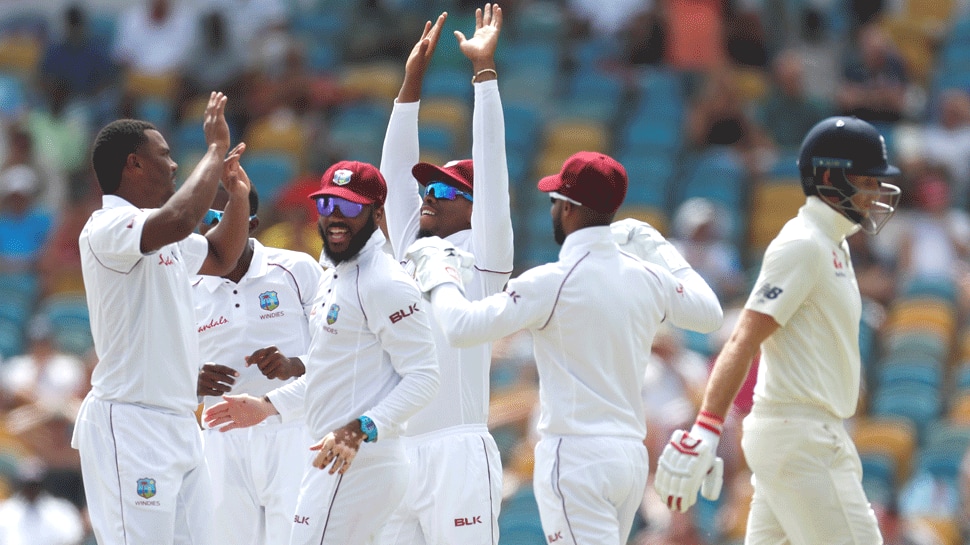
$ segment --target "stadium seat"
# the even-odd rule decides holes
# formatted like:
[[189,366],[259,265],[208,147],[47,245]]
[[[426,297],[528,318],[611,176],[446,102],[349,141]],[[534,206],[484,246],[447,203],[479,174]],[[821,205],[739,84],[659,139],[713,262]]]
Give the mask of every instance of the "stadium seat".
[[22,326],[23,322],[14,321],[7,318],[0,317],[0,357],[5,359],[23,353],[25,346],[24,330]]
[[[390,103],[397,95],[403,80],[403,65],[397,62],[372,62],[370,63],[362,63],[344,64],[340,74],[340,87],[347,97],[354,99],[366,98]],[[462,75],[467,78],[467,73]]]
[[242,156],[241,163],[259,193],[261,201],[267,203],[274,202],[283,188],[295,179],[299,173],[299,166],[296,158],[292,155],[284,152],[272,151],[263,151],[259,152],[246,153]]
[[917,383],[939,389],[942,385],[943,377],[943,368],[939,362],[925,361],[897,362],[883,362],[878,371],[878,377],[877,388],[890,387],[902,383]]
[[6,72],[0,72],[0,116],[9,118],[13,118],[19,115],[26,109],[27,105],[24,87],[23,83],[20,77],[12,73]]
[[459,142],[468,142],[472,131],[472,113],[470,103],[451,97],[431,97],[429,98],[422,98],[419,117],[421,127],[426,124],[447,127]]
[[781,184],[763,183],[755,186],[752,191],[749,221],[747,235],[748,252],[762,254],[769,244],[779,232],[786,222],[796,216],[799,209],[805,202],[805,197],[800,184]]
[[871,415],[879,417],[903,418],[910,421],[916,429],[918,437],[922,437],[923,432],[927,426],[941,416],[942,410],[942,397],[939,389],[924,384],[907,382],[887,385],[877,389],[872,398],[871,409]]
[[675,173],[676,165],[674,157],[660,152],[658,153],[622,154],[616,158],[625,167],[629,179],[627,195],[625,202],[634,206],[644,206],[662,209],[667,209]]
[[[430,124],[421,124],[419,127],[419,133],[420,149],[434,154],[446,157],[457,156],[456,137],[448,127]],[[460,154],[463,156],[470,156],[470,149],[467,153]]]
[[286,116],[278,116],[270,114],[254,121],[247,128],[242,140],[247,143],[247,154],[258,152],[267,152],[271,151],[287,153],[299,160],[306,160],[307,136],[300,120]]
[[917,445],[916,429],[909,421],[898,418],[883,418],[861,417],[856,419],[852,432],[852,438],[860,455],[864,454],[883,454],[890,457],[893,462],[894,474],[893,483],[902,483],[909,478]]
[[938,362],[943,362],[947,360],[949,347],[939,335],[928,332],[913,330],[885,336],[885,350],[887,358],[900,359],[918,359],[923,358]]

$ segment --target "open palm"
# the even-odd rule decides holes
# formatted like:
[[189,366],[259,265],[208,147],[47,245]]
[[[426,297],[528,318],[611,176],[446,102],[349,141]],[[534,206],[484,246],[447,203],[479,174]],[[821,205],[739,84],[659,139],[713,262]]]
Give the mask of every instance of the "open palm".
[[496,4],[486,4],[484,9],[480,8],[476,10],[476,31],[469,40],[459,31],[454,31],[461,52],[472,61],[493,58],[502,24],[502,9]]

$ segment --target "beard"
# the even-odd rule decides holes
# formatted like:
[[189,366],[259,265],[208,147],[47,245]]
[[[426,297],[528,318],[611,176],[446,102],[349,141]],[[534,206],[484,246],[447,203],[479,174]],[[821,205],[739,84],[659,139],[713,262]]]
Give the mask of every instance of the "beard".
[[565,234],[561,219],[557,217],[553,217],[552,219],[554,239],[558,245],[562,245],[566,238],[566,234]]
[[431,231],[422,229],[419,229],[418,233],[417,234],[416,239],[426,238],[432,236],[434,236]]
[[328,241],[323,228],[318,223],[317,228],[323,242],[324,255],[335,265],[355,257],[365,245],[377,227],[372,213],[362,229],[353,235],[348,245],[347,249],[342,252],[335,252],[330,249]]

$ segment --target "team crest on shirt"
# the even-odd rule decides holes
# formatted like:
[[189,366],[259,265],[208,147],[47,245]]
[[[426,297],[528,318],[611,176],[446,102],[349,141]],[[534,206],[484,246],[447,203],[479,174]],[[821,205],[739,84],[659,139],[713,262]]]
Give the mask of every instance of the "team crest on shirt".
[[260,306],[263,310],[270,311],[274,310],[279,307],[279,301],[277,291],[267,291],[259,294],[259,302]]
[[328,325],[333,325],[337,321],[340,308],[338,304],[332,304],[328,312],[326,317],[326,321]]
[[349,184],[351,180],[353,172],[351,170],[341,169],[334,172],[333,183],[338,186],[343,186]]
[[156,480],[152,478],[142,478],[137,480],[137,494],[146,499],[151,498],[156,495],[157,490],[156,487]]

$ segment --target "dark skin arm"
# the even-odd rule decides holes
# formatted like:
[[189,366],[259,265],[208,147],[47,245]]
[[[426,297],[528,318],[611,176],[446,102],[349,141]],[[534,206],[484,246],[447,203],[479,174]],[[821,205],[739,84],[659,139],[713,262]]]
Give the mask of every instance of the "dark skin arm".
[[220,396],[230,392],[235,381],[235,377],[238,377],[238,372],[231,368],[226,366],[210,362],[203,365],[198,378],[197,393],[198,396]]
[[262,374],[269,379],[276,379],[285,380],[302,376],[305,372],[305,367],[303,363],[300,359],[295,357],[289,358],[282,354],[276,346],[271,346],[254,351],[250,356],[245,357],[247,366],[256,365]]

